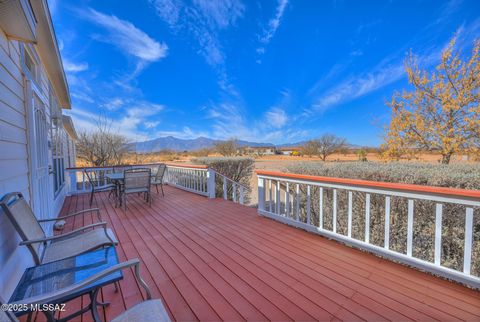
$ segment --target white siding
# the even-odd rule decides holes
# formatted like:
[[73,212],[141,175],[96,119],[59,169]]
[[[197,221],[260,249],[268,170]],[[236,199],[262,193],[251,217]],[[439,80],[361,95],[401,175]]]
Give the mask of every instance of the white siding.
[[[11,191],[20,191],[28,201],[30,201],[31,191],[29,180],[30,175],[27,123],[27,117],[25,105],[24,83],[21,64],[21,47],[18,42],[8,40],[2,30],[0,30],[0,198]],[[10,222],[0,210],[0,296],[8,299],[26,267],[33,265],[32,257],[26,248],[18,246],[20,239]],[[51,200],[53,212],[51,216],[57,216],[63,204],[67,187],[65,183],[63,190],[58,193],[54,200]],[[47,98],[49,90],[49,80],[42,65],[38,85]],[[52,162],[50,150],[50,163]],[[51,108],[46,108],[48,113]],[[53,190],[53,178],[51,187]]]
[[[0,29],[0,196],[12,191],[21,191],[26,199],[30,199],[28,174],[29,168],[28,164],[27,141],[23,83],[20,64],[20,54],[17,42],[7,40],[4,34]],[[19,237],[11,224],[4,214],[0,210],[0,295],[8,298],[23,272],[22,268],[32,263],[30,255],[26,249],[18,247]]]

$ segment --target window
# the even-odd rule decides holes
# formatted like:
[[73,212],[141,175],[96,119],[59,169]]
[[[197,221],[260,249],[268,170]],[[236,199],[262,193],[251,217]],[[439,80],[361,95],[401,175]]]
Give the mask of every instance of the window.
[[27,46],[23,46],[23,51],[22,49],[23,55],[23,59],[24,71],[30,79],[37,83],[39,82],[39,73],[38,60],[33,52]]
[[51,140],[52,162],[53,181],[54,195],[56,196],[61,190],[65,182],[65,159],[67,151],[66,143],[67,141],[67,135],[63,127],[62,121],[61,112],[53,96],[51,96],[50,104],[51,126]]

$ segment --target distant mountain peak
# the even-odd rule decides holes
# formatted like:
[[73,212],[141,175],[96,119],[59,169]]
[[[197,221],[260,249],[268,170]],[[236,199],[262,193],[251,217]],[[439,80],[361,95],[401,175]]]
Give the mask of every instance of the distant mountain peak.
[[[128,145],[130,150],[142,153],[157,152],[163,150],[170,150],[179,152],[182,151],[192,151],[207,148],[212,148],[217,143],[221,141],[201,136],[194,139],[182,139],[171,136],[167,136],[141,142],[134,142]],[[274,144],[268,143],[248,142],[250,141],[236,140],[240,146],[249,146],[253,147],[258,146],[274,146]]]

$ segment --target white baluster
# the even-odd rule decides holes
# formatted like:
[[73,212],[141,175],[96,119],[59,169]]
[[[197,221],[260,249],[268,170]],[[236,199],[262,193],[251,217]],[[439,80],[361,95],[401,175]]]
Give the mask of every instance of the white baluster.
[[389,249],[389,240],[390,220],[390,208],[391,198],[390,196],[386,196],[385,201],[385,223],[384,242],[384,247],[385,249]]
[[370,237],[370,194],[368,193],[366,194],[365,213],[365,242],[368,243],[369,243]]
[[299,221],[300,211],[300,193],[299,184],[296,184],[296,220]]
[[436,206],[435,227],[435,242],[434,259],[434,263],[437,265],[441,265],[441,251],[442,229],[442,209],[443,205],[441,203],[437,203]]
[[310,185],[307,185],[307,219],[307,224],[310,225],[311,221],[311,189]]
[[466,211],[465,229],[464,254],[464,265],[463,272],[468,275],[472,274],[471,273],[472,246],[473,234],[473,208],[467,206]]
[[335,188],[333,191],[333,216],[332,220],[333,228],[333,232],[336,233],[337,217],[337,191]]
[[353,202],[352,200],[353,198],[352,194],[352,191],[348,191],[348,210],[347,229],[347,233],[348,237],[351,237],[352,233],[352,215],[353,209],[352,211],[353,205],[352,206]]
[[413,220],[414,202],[411,198],[408,201],[408,207],[407,228],[407,256],[412,256],[413,244]]

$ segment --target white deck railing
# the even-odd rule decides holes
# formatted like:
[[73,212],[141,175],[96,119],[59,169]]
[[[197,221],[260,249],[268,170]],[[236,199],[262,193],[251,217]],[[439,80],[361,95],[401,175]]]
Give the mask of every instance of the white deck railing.
[[202,195],[209,197],[209,180],[213,174],[206,166],[184,165],[167,165],[167,171],[165,177],[165,182],[168,184],[184,190]]
[[[472,275],[472,259],[480,260],[480,254],[474,254],[474,210],[478,217],[480,202],[480,191],[398,184],[291,174],[263,171],[257,171],[258,181],[258,212],[262,215],[377,254],[469,285],[480,289],[479,271]],[[442,262],[442,232],[445,228],[442,223],[442,216],[463,215],[465,224],[463,234],[463,267],[451,268],[444,266]],[[422,247],[414,234],[414,228],[416,205],[420,210],[432,209],[433,249],[429,250],[432,255],[431,260],[419,258],[417,248]],[[404,247],[391,244],[392,220],[401,218],[407,227],[403,227]],[[378,239],[373,244],[371,231],[372,227],[371,221],[374,209],[376,218],[382,217],[383,239],[380,245]],[[356,224],[354,237],[352,226],[354,216]]]
[[213,170],[215,174],[221,183],[221,190],[220,188],[221,197],[226,200],[231,200],[237,203],[244,204],[245,200],[245,195],[249,188],[244,185],[239,183],[228,177]]
[[[215,198],[219,190],[223,198],[239,203],[244,204],[247,188],[242,185],[206,166],[200,165],[166,164],[167,168],[164,177],[164,183],[184,190],[211,198]],[[70,195],[88,192],[92,190],[86,173],[91,173],[95,175],[91,177],[101,178],[95,183],[99,186],[105,185],[109,182],[106,174],[113,172],[113,167],[77,167],[66,169]],[[130,165],[134,168],[142,168],[147,167],[155,171],[159,164],[155,163],[152,164],[146,164]],[[223,184],[217,185],[218,180],[222,180]]]

